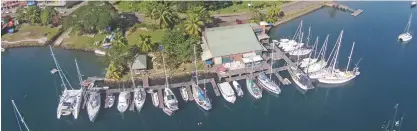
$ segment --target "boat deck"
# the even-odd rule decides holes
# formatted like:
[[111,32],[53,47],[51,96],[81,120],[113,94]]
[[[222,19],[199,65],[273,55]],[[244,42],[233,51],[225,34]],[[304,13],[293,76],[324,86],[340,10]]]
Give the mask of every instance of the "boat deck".
[[162,89],[158,89],[158,96],[159,104],[159,108],[164,108],[163,99],[163,93]]
[[184,88],[186,88],[188,96],[188,100],[191,101],[195,100],[194,99],[193,94],[191,88],[191,86],[187,86]]

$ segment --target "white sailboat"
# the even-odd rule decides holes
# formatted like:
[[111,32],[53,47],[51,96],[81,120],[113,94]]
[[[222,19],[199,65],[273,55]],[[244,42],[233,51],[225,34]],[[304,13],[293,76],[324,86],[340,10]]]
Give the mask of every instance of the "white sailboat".
[[222,95],[225,100],[231,103],[234,103],[236,100],[235,92],[234,92],[232,87],[231,86],[228,82],[224,82],[219,84],[219,89]]
[[[303,56],[309,54],[314,50],[312,49],[303,47],[304,45],[299,46],[301,47],[296,47],[295,50],[291,51],[289,54],[289,55],[296,56]],[[310,39],[310,35],[311,27],[309,27],[308,31],[307,40],[307,44],[306,44],[308,47]],[[300,42],[301,43],[302,43],[303,35],[303,34],[302,32],[300,39],[299,38]]]
[[237,81],[233,81],[232,83],[235,90],[236,90],[237,94],[237,96],[243,97],[244,94],[242,89],[238,82]]
[[26,129],[27,131],[31,131],[30,130],[25,121],[24,120],[24,119],[20,113],[14,101],[15,100],[11,100],[15,114],[17,121],[18,122],[20,131],[22,131],[22,129],[20,125],[20,123],[22,123]]
[[308,75],[303,74],[297,69],[291,69],[291,68],[288,70],[290,75],[294,82],[299,87],[303,90],[306,91],[310,89],[314,89],[314,87],[308,76]]
[[142,109],[146,99],[146,94],[145,89],[141,86],[136,86],[133,76],[133,72],[134,71],[130,70],[131,78],[133,87],[131,88],[134,88],[134,99],[133,97],[134,104],[138,112],[140,112]]
[[324,77],[320,78],[318,78],[318,80],[320,83],[331,84],[339,84],[347,82],[353,79],[358,75],[360,74],[359,69],[360,68],[356,66],[352,71],[349,71],[349,66],[355,43],[354,41],[352,47],[349,57],[349,60],[347,66],[346,71],[341,71],[338,69],[336,69],[336,66],[338,62],[338,58],[339,52],[341,46],[341,42],[343,34],[343,29],[337,41],[337,49],[333,58],[331,62],[331,67],[329,73],[327,73]]
[[174,111],[178,110],[179,109],[178,105],[178,101],[175,95],[172,91],[169,86],[168,77],[166,72],[165,63],[164,57],[162,55],[163,60],[163,64],[164,68],[165,78],[166,82],[165,83],[164,96],[163,100],[164,98],[164,106],[168,108],[169,110]]
[[152,102],[155,107],[158,107],[159,105],[159,100],[158,95],[156,91],[152,90],[151,92]]
[[299,62],[299,66],[302,68],[304,68],[311,65],[312,64],[313,64],[318,61],[318,59],[314,57],[316,53],[318,44],[318,38],[320,37],[316,37],[315,44],[314,42],[313,48],[312,50],[314,51],[310,52],[308,57],[303,59]]
[[[57,109],[57,120],[58,118],[59,120],[62,115],[66,116],[72,114],[74,117],[74,119],[77,119],[78,117],[80,105],[82,98],[83,88],[77,89],[73,89],[66,76],[62,70],[61,66],[58,63],[56,59],[51,46],[49,46],[55,65],[56,69],[50,72],[53,73],[58,72],[59,75],[61,80],[61,83],[64,89],[60,97]],[[70,89],[69,90],[67,86],[68,84]]]
[[287,39],[280,39],[280,40],[278,47],[283,49],[285,52],[292,51],[296,49],[300,48],[305,44],[303,43],[299,43],[295,40],[300,37],[302,30],[303,21],[301,19],[301,21],[292,39],[291,40]]
[[87,111],[89,118],[91,122],[95,122],[94,121],[97,116],[101,106],[100,107],[101,103],[101,97],[99,92],[96,92],[94,91],[90,93],[89,98],[87,102]]
[[189,97],[188,99],[188,95],[186,87],[181,87],[180,89],[180,93],[184,101],[188,101]]
[[118,101],[117,108],[120,113],[124,113],[126,111],[128,107],[130,102],[129,101],[131,96],[129,95],[131,95],[130,92],[126,91],[121,91],[123,92],[120,92],[118,99]]
[[406,42],[412,39],[412,36],[410,30],[411,26],[412,14],[410,14],[410,16],[404,32],[405,33],[403,33],[398,36],[398,40],[402,42]]
[[197,104],[198,105],[205,110],[209,110],[213,108],[212,107],[211,101],[208,96],[207,93],[205,83],[204,81],[204,89],[201,88],[198,83],[199,78],[198,77],[197,64],[196,60],[197,60],[195,44],[194,46],[194,61],[195,73],[194,81],[192,85],[192,96]]
[[268,91],[273,93],[277,95],[281,93],[281,90],[279,86],[271,80],[272,76],[272,68],[273,64],[274,56],[273,54],[275,50],[275,46],[272,44],[271,60],[270,67],[270,78],[267,78],[266,74],[263,72],[259,73],[258,78],[257,76],[258,84],[259,86],[267,90]]

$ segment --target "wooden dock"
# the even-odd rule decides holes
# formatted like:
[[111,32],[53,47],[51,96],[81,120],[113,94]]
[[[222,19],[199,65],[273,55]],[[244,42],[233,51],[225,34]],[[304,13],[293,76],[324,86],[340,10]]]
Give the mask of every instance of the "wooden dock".
[[186,88],[188,96],[188,100],[191,101],[195,100],[194,99],[193,94],[191,88],[191,86],[187,86],[184,88]]
[[146,76],[142,77],[143,86],[144,88],[148,88],[149,86],[149,82],[148,75],[144,75]]
[[291,83],[286,77],[285,79],[277,72],[273,74],[275,74],[275,75],[279,80],[282,84],[287,85],[291,84]]
[[334,2],[331,2],[327,3],[324,5],[330,7],[344,11],[352,12],[351,15],[353,16],[357,16],[363,12],[363,10],[359,9],[357,10],[353,9],[348,6],[344,5]]
[[131,103],[130,104],[129,111],[134,111],[135,106],[134,101],[134,97],[135,96],[129,95],[132,96]]
[[162,89],[158,89],[158,96],[159,104],[159,108],[164,108],[163,97],[163,93]]
[[216,96],[220,96],[220,93],[216,83],[214,79],[215,78],[213,78],[209,80],[212,85],[212,87]]
[[106,90],[105,96],[106,94],[105,99],[105,101],[104,108],[108,108],[109,107],[108,103],[109,105],[108,101],[109,97],[108,97],[110,93],[107,91]]

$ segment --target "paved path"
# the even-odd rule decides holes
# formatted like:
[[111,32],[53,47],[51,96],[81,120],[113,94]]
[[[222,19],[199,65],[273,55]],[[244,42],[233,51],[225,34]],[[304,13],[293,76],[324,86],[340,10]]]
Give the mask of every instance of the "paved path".
[[2,44],[15,44],[23,42],[37,42],[43,44],[47,41],[47,39],[45,36],[44,38],[34,39],[28,39],[16,41],[2,41]]

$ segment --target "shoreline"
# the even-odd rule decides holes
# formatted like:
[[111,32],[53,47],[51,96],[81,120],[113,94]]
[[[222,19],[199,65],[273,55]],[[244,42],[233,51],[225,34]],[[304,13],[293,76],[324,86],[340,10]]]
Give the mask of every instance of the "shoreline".
[[322,3],[315,5],[311,5],[303,9],[297,11],[293,11],[296,13],[291,13],[291,11],[289,15],[293,15],[295,16],[291,16],[291,17],[280,20],[279,21],[274,23],[274,27],[279,25],[282,24],[283,24],[297,18],[302,16],[307,15],[314,12],[315,11],[321,9],[325,7],[323,4],[324,3]]

